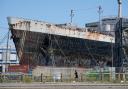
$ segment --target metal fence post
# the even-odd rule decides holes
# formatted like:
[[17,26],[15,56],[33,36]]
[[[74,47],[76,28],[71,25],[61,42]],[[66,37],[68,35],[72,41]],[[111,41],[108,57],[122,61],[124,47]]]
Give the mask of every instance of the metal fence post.
[[63,76],[61,72],[61,83],[62,81]]
[[41,73],[41,82],[43,82],[43,73]]

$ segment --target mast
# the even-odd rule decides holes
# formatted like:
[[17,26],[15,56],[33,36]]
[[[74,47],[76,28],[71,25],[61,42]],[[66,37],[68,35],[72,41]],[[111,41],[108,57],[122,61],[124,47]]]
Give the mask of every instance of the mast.
[[102,31],[102,22],[101,15],[103,11],[102,12],[102,7],[100,5],[98,8],[99,20],[99,30]]
[[74,11],[75,10],[71,9],[70,18],[70,24],[72,24],[74,15]]

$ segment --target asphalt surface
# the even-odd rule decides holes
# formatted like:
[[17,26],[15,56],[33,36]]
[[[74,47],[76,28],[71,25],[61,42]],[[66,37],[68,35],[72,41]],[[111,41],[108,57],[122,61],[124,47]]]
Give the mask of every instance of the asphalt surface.
[[27,84],[23,83],[0,83],[0,89],[128,89],[128,84],[94,84],[80,83],[31,83]]

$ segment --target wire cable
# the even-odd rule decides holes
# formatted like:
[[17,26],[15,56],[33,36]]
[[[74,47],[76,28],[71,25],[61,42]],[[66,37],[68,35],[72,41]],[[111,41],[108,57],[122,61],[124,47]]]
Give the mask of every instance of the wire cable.
[[7,40],[8,33],[8,31],[1,40],[0,42],[0,46],[5,40],[6,38]]

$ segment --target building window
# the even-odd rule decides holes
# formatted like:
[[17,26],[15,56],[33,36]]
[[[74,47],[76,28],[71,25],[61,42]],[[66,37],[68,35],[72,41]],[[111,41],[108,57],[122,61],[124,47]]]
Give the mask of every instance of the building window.
[[10,61],[16,61],[17,59],[16,54],[11,54],[10,57]]

